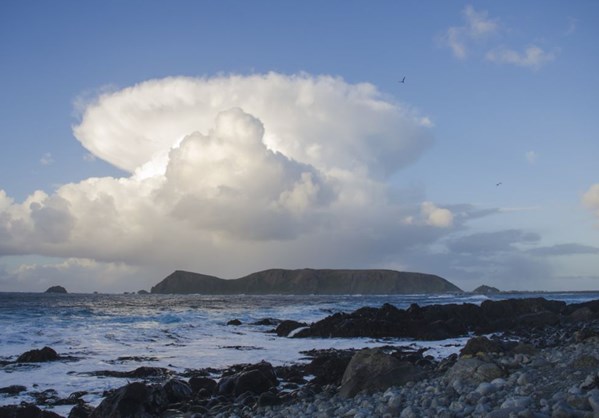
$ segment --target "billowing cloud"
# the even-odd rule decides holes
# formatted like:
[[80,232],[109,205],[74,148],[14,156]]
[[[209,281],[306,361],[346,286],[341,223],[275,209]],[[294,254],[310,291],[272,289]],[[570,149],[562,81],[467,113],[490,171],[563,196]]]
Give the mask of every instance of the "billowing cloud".
[[591,186],[585,194],[583,195],[582,200],[583,205],[590,209],[599,219],[599,183],[598,183]]
[[[390,196],[387,181],[392,175],[417,159],[432,142],[431,121],[407,107],[384,98],[372,84],[349,84],[335,77],[289,76],[273,74],[203,78],[167,78],[100,95],[83,109],[81,122],[73,128],[78,141],[94,156],[130,173],[122,178],[90,178],[77,183],[64,184],[51,194],[35,191],[24,202],[15,202],[0,189],[0,257],[33,254],[79,260],[45,270],[77,273],[81,268],[116,272],[114,266],[152,270],[160,275],[176,268],[234,277],[267,267],[364,267],[380,265],[381,260],[396,259],[406,248],[431,243],[457,226],[452,210],[430,202],[402,201]],[[153,284],[161,276],[146,278]]]
[[486,59],[492,62],[503,64],[509,64],[532,69],[537,70],[546,64],[554,60],[557,55],[553,52],[548,52],[535,45],[530,45],[521,52],[505,47],[500,47],[489,51],[486,55]]

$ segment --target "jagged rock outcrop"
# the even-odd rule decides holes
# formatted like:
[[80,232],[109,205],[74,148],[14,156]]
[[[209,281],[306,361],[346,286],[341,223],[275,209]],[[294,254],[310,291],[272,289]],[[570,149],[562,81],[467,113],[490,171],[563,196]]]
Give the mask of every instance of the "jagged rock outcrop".
[[543,298],[529,298],[525,299],[511,299],[496,301],[486,300],[479,306],[470,303],[421,306],[413,304],[407,309],[401,309],[386,303],[380,308],[364,307],[350,313],[336,313],[312,324],[293,334],[294,338],[311,337],[359,337],[382,338],[388,337],[403,338],[413,338],[419,340],[439,340],[466,335],[471,332],[482,334],[511,330],[541,328],[555,325],[562,321],[576,320],[570,314],[587,308],[593,318],[599,318],[599,306],[590,302],[572,305],[559,301],[547,300]]
[[51,293],[64,294],[68,293],[66,289],[64,287],[60,286],[51,286],[51,287],[47,289],[44,293]]
[[459,288],[448,281],[436,275],[388,270],[362,270],[306,269],[293,270],[279,269],[271,269],[251,274],[238,279],[226,280],[212,276],[182,271],[176,271],[156,285],[151,289],[151,293],[188,293],[211,294],[399,294],[422,293],[445,293],[462,292]]

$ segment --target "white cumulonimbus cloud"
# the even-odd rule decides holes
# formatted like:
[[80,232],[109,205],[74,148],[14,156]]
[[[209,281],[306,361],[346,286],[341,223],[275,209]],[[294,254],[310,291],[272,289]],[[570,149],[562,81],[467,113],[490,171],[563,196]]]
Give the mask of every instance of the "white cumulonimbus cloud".
[[166,269],[183,268],[231,277],[266,267],[349,266],[371,266],[398,254],[404,248],[432,241],[454,223],[452,212],[429,202],[401,202],[391,199],[387,190],[389,177],[416,160],[432,142],[431,121],[404,105],[386,99],[372,84],[349,84],[336,77],[268,73],[264,75],[158,79],[102,95],[84,107],[80,123],[73,128],[74,134],[90,154],[130,173],[122,178],[104,177],[63,185],[51,194],[37,190],[22,202],[16,202],[0,190],[0,256],[32,254],[94,261],[71,263],[79,268],[100,263],[107,265],[160,266]]

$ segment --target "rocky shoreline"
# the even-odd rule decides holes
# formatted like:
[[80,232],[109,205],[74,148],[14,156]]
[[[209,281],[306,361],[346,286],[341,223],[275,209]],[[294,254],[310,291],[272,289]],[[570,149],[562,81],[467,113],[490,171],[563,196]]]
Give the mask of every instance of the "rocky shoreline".
[[[405,317],[420,321],[428,317],[439,330],[442,323],[471,334],[487,334],[472,337],[458,355],[437,359],[425,355],[425,351],[397,345],[361,350],[331,350],[306,352],[307,363],[274,367],[268,362],[236,365],[224,370],[192,370],[177,376],[167,369],[143,366],[128,372],[97,371],[95,375],[137,380],[106,393],[103,401],[94,409],[83,401],[84,392],[77,392],[62,400],[49,390],[35,395],[36,403],[0,407],[0,417],[60,417],[50,409],[58,405],[74,405],[68,416],[73,418],[100,417],[364,417],[599,417],[599,301],[573,305],[538,298],[500,301],[474,308],[467,305],[433,305],[402,310],[386,305],[378,309],[364,308],[349,314],[336,314],[309,326],[280,323],[275,331],[280,335],[298,335],[297,330],[322,329],[322,323],[340,325],[345,331],[366,326],[379,338],[382,329],[396,334],[390,324],[399,316],[404,316],[404,323],[396,323],[398,329],[406,330]],[[2,367],[17,363],[65,360],[50,347],[21,354],[14,362],[5,362]],[[0,387],[0,396],[14,396],[28,389],[24,387]],[[450,311],[454,316],[438,319]],[[488,324],[495,324],[490,332]],[[462,310],[472,315],[459,314]]]

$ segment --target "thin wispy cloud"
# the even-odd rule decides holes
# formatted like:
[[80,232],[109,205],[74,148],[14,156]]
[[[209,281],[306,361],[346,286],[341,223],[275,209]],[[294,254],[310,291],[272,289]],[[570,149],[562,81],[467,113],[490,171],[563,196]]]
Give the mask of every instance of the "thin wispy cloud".
[[509,64],[530,69],[537,70],[541,68],[544,65],[555,60],[556,56],[556,52],[548,52],[535,45],[530,45],[520,52],[506,47],[499,47],[486,53],[486,60],[499,64]]
[[[487,11],[476,10],[469,4],[462,11],[463,25],[449,27],[441,38],[441,43],[450,49],[454,57],[464,61],[474,51],[476,56],[498,64],[507,64],[537,70],[546,64],[556,59],[557,50],[548,51],[534,44],[525,47],[520,50],[504,46],[498,43],[509,33],[501,23],[499,19],[490,17]],[[570,30],[575,30],[576,21],[570,21]]]
[[497,33],[501,27],[497,19],[489,19],[487,11],[476,11],[472,6],[468,5],[462,12],[463,17],[465,21],[463,25],[450,27],[442,38],[442,42],[452,50],[453,54],[456,58],[462,59],[466,58],[470,44],[474,41],[478,41]]
[[532,165],[536,163],[538,159],[538,154],[534,151],[529,151],[525,153],[525,157],[528,163]]
[[577,31],[579,20],[576,18],[572,17],[568,17],[568,24],[567,28],[565,32],[565,35],[571,35]]
[[46,166],[50,165],[54,163],[54,159],[51,153],[50,152],[46,152],[40,159],[40,164]]

